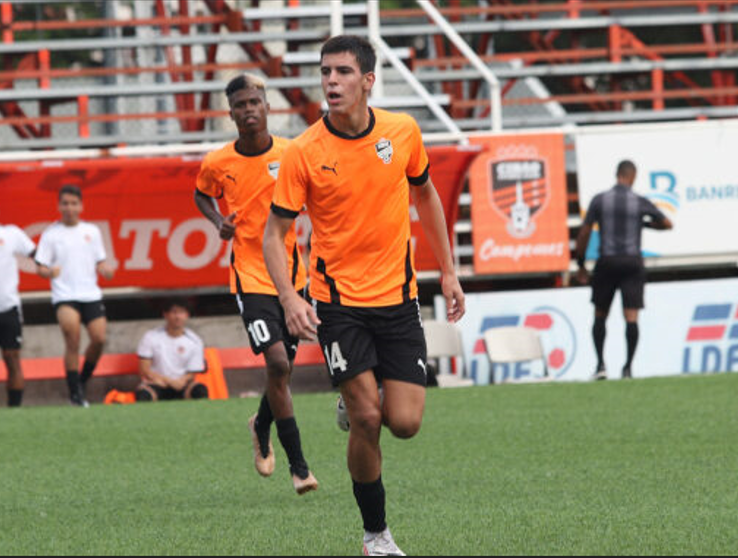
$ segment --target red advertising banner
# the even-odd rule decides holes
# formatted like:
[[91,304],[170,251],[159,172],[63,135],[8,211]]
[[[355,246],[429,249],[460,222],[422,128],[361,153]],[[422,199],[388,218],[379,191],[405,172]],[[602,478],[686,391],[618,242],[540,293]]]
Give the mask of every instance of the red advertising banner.
[[[437,190],[443,206],[448,229],[449,238],[453,247],[454,237],[453,230],[458,218],[459,198],[463,190],[466,177],[470,166],[483,150],[483,146],[451,146],[447,147],[434,147],[427,149],[430,161],[430,176]],[[440,269],[437,261],[425,236],[415,207],[411,205],[411,231],[415,253],[416,269],[420,271],[430,271]]]
[[[58,219],[57,192],[63,184],[75,184],[83,189],[84,201],[83,219],[100,226],[110,262],[117,270],[113,281],[101,281],[101,287],[134,287],[154,289],[224,286],[228,285],[229,246],[220,240],[213,226],[199,214],[192,199],[201,158],[185,157],[118,159],[0,164],[0,223],[22,227],[36,242],[47,226]],[[471,161],[470,153],[446,147],[429,149],[433,178],[444,202],[450,228],[455,221],[460,183]],[[414,236],[418,235],[416,257],[422,269],[428,269],[423,262],[436,262],[420,231],[414,228]],[[49,283],[35,275],[24,273],[21,282],[22,291],[49,290]],[[303,245],[307,243],[309,223],[298,219],[298,236]]]
[[567,224],[567,200],[564,135],[560,134],[522,135],[481,138],[473,142],[487,147],[487,151],[475,161],[470,172],[470,187],[472,198],[472,222],[475,272],[481,274],[495,274],[562,271],[568,269],[570,261],[569,236]]

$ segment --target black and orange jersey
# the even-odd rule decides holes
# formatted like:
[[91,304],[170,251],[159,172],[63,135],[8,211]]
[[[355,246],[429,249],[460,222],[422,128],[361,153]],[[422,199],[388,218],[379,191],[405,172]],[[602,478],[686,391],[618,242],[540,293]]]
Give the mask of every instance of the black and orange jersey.
[[318,301],[358,307],[384,307],[397,305],[417,297],[417,284],[411,242],[409,204],[410,185],[423,185],[428,181],[429,162],[419,127],[411,116],[373,109],[368,130],[356,137],[346,136],[333,127],[327,117],[315,124],[291,144],[284,156],[272,209],[278,216],[295,218],[305,205],[313,225],[311,260],[311,296]]
[[[204,194],[218,199],[225,198],[229,213],[236,213],[236,235],[234,239],[230,280],[232,293],[244,293],[274,295],[278,294],[269,274],[263,256],[262,242],[282,158],[290,142],[284,138],[273,137],[269,148],[264,152],[248,156],[240,154],[235,147],[235,141],[207,155],[202,164],[197,180],[197,189]],[[286,237],[286,247],[293,283],[298,291],[306,286],[306,271],[299,253],[294,226]]]

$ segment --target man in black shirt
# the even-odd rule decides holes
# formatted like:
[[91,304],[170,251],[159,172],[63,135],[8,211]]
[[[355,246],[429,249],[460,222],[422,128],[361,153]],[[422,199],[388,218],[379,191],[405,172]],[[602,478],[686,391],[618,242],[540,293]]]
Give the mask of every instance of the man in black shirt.
[[592,301],[596,308],[593,335],[598,358],[598,365],[595,378],[599,380],[607,379],[607,374],[604,359],[604,347],[606,335],[606,323],[616,291],[621,289],[625,317],[627,325],[626,334],[628,350],[627,361],[623,371],[623,378],[632,378],[631,369],[639,338],[638,315],[644,306],[644,293],[646,274],[642,256],[642,229],[649,228],[660,230],[671,230],[674,224],[651,202],[631,191],[636,178],[636,166],[630,161],[620,162],[617,171],[617,186],[595,197],[591,204],[578,238],[577,253],[579,268],[578,278],[581,283],[586,284],[590,278],[585,265],[586,252],[594,225],[599,225],[601,240],[600,256],[592,279],[593,293]]

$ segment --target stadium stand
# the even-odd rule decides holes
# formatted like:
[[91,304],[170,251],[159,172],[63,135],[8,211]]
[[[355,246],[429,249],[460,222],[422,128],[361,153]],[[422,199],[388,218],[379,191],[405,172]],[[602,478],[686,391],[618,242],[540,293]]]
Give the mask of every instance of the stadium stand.
[[[110,1],[82,6],[74,3],[0,1],[0,162],[42,161],[169,156],[198,158],[234,136],[222,92],[230,77],[245,71],[263,74],[269,80],[273,133],[293,138],[322,115],[320,80],[316,67],[319,45],[336,30],[371,37],[383,56],[373,106],[408,111],[419,121],[427,144],[465,144],[492,131],[564,130],[567,150],[569,235],[575,239],[581,220],[573,142],[580,131],[607,124],[665,122],[736,118],[738,97],[735,25],[738,21],[738,0],[564,0],[516,3],[510,0],[419,2],[358,3],[312,0],[156,0],[149,2]],[[458,219],[454,227],[456,258],[465,282],[490,280],[474,273],[470,194],[465,190],[459,199]],[[665,273],[734,269],[735,254],[656,259],[649,266]],[[528,274],[503,277],[517,284],[565,284],[567,274]],[[421,281],[438,277],[433,272],[421,274]]]

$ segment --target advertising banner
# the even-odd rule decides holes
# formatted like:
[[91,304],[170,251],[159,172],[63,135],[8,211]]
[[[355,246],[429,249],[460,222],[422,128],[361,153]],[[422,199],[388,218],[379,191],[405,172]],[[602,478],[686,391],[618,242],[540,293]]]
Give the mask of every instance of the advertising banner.
[[472,198],[472,222],[475,272],[479,274],[498,274],[563,271],[568,268],[570,260],[569,237],[567,222],[568,205],[566,184],[564,135],[560,134],[520,135],[485,138],[474,141],[488,149],[474,161],[470,175],[470,187]]
[[[193,201],[195,182],[200,165],[201,157],[166,157],[168,158],[121,159],[0,164],[0,223],[20,225],[36,242],[47,226],[59,219],[57,196],[61,185],[72,184],[82,187],[84,199],[83,219],[100,226],[110,262],[117,270],[113,281],[101,281],[101,287],[134,287],[154,289],[224,286],[228,284],[228,267],[230,263],[230,245],[221,241],[213,225],[201,216]],[[458,198],[468,166],[479,151],[455,148],[434,147],[428,149],[433,177],[442,199],[451,231],[458,212]],[[420,270],[436,268],[435,258],[425,240],[419,223],[415,223],[413,233],[416,238],[416,256]],[[34,274],[22,273],[21,284],[22,291],[46,291],[50,284]],[[308,244],[310,222],[302,215],[297,222],[298,238],[303,248]]]
[[[451,147],[433,147],[428,149],[430,164],[430,176],[437,190],[443,206],[448,229],[448,234],[452,247],[454,242],[454,226],[458,218],[459,204],[459,198],[463,191],[465,180],[471,164],[483,150],[482,146],[455,146]],[[440,269],[437,261],[427,241],[415,207],[411,205],[411,230],[415,255],[416,269],[420,271],[428,271]]]
[[[585,381],[592,378],[598,364],[591,333],[595,312],[590,302],[590,288],[576,288],[488,294],[470,294],[467,298],[467,314],[460,325],[464,343],[466,372],[480,384],[488,384],[493,373],[495,382],[528,380],[543,377],[543,363],[496,364],[491,371],[482,334],[487,330],[499,327],[530,327],[538,330],[541,336],[550,376],[559,381]],[[738,372],[738,279],[651,284],[646,289],[646,310],[642,313],[640,323],[640,342],[633,368],[634,378],[688,374]],[[618,296],[608,323],[608,334],[605,355],[609,378],[620,378],[626,355],[625,326]],[[444,299],[440,296],[436,301],[436,314],[441,320],[445,315]]]
[[[632,160],[639,169],[634,191],[654,202],[676,225],[673,231],[662,233],[649,230],[644,231],[644,255],[652,257],[727,254],[738,252],[738,227],[735,222],[738,211],[738,160],[735,156],[735,146],[738,141],[738,123],[726,121],[681,123],[678,127],[661,125],[612,127],[605,131],[583,131],[576,136],[576,147],[579,188],[582,210],[586,211],[595,195],[612,187],[616,181],[615,175],[618,163],[626,158]],[[590,257],[596,258],[598,242],[595,236]]]

